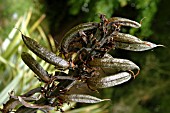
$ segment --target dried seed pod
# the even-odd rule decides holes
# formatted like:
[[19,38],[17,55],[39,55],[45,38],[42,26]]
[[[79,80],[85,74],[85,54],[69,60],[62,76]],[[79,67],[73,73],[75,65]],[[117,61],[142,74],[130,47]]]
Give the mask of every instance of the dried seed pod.
[[114,58],[107,54],[104,54],[106,55],[102,58],[96,58],[89,62],[88,64],[92,67],[99,67],[105,70],[106,72],[106,69],[109,74],[109,72],[111,73],[115,73],[121,71],[133,70],[135,69],[140,70],[140,68],[135,64],[133,62],[126,59],[122,59]]
[[35,108],[40,109],[51,110],[55,108],[48,105],[41,105],[29,103],[25,101],[22,97],[18,96],[18,100],[26,107],[31,108]]
[[135,21],[129,19],[118,17],[113,17],[109,19],[108,20],[109,24],[113,24],[112,25],[114,24],[122,26],[128,26],[132,27],[137,28],[141,27],[141,24]]
[[108,99],[100,99],[96,97],[88,95],[82,94],[71,94],[69,95],[65,95],[64,98],[66,101],[70,101],[82,103],[98,103],[103,101],[110,100]]
[[135,44],[139,43],[140,44],[145,43],[143,41],[136,37],[129,34],[119,33],[115,33],[117,34],[113,36],[113,40],[117,42],[122,42],[130,44],[133,43],[137,43]]
[[61,50],[64,50],[62,51],[67,52],[67,50],[69,46],[70,43],[75,39],[72,37],[76,35],[80,32],[78,31],[82,31],[91,30],[97,28],[98,24],[93,22],[87,22],[89,23],[84,23],[76,26],[71,29],[71,30],[67,32],[65,36],[63,38],[60,46]]
[[160,47],[158,46],[165,47],[162,45],[157,45],[150,42],[144,41],[142,42],[144,43],[134,43],[130,44],[130,43],[119,42],[115,42],[115,48],[124,49],[124,50],[137,51],[143,51],[152,49],[156,47]]
[[42,87],[39,87],[35,88],[20,96],[25,97],[29,97],[35,94],[36,93],[41,92],[43,88]]
[[107,53],[105,54],[104,54],[103,58],[105,58],[112,59],[113,57],[113,56]]
[[62,67],[65,68],[69,67],[69,63],[65,60],[58,56],[57,56],[52,52],[48,50],[39,44],[34,40],[30,38],[25,36],[22,34],[22,38],[27,47],[34,53],[39,57],[46,61],[47,62],[56,66]]
[[12,109],[13,109],[19,104],[21,103],[17,100],[12,98],[11,98],[4,104],[3,105],[3,109],[0,109],[1,113],[10,113]]
[[65,88],[63,89],[67,91],[71,89],[71,88],[79,81],[75,80],[73,81]]
[[70,90],[66,93],[69,94],[86,94],[90,95],[94,93],[94,92],[95,91],[90,89],[85,81],[84,82],[82,81],[78,81],[74,86],[70,88]]
[[46,72],[40,64],[39,66],[39,64],[29,53],[23,52],[22,52],[21,56],[23,61],[24,61],[27,66],[39,77],[39,79],[43,81],[44,82],[49,82],[50,80],[49,76],[47,72],[47,70]]
[[101,78],[97,78],[96,76],[96,78],[92,78],[87,81],[87,83],[89,86],[89,87],[93,89],[98,88],[106,88],[115,86],[123,83],[126,82],[131,79],[131,74],[127,72],[122,72],[114,75]]

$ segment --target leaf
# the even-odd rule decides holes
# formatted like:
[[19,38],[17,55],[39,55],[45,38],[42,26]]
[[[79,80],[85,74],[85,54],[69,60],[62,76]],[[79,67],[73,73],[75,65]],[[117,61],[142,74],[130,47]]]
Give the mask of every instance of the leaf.
[[17,88],[20,84],[19,84],[22,78],[23,72],[24,71],[19,71],[21,72],[17,73],[16,77],[8,84],[7,85],[1,92],[0,95],[1,99],[0,100],[0,104],[3,104],[9,97],[8,92],[12,91],[12,90]]

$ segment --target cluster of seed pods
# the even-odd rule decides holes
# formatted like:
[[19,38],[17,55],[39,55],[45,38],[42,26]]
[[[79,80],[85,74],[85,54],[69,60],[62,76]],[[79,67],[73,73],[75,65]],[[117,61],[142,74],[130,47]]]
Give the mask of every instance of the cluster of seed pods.
[[[139,23],[125,18],[115,17],[108,19],[103,15],[99,15],[101,20],[99,23],[95,22],[90,22],[81,24],[76,26],[66,33],[60,45],[59,49],[61,53],[64,58],[57,55],[45,48],[39,44],[34,40],[22,34],[22,38],[26,46],[34,53],[39,57],[48,63],[55,66],[58,69],[62,71],[54,74],[48,73],[48,70],[44,70],[39,64],[29,53],[23,52],[21,56],[26,65],[36,74],[38,79],[45,84],[43,87],[39,87],[27,92],[23,95],[19,96],[15,96],[11,94],[11,101],[6,103],[4,106],[4,113],[8,111],[9,109],[13,109],[16,103],[24,105],[16,111],[19,113],[25,109],[29,112],[33,112],[39,109],[44,111],[48,111],[54,109],[62,111],[61,107],[63,104],[71,101],[83,103],[98,103],[109,99],[100,99],[96,97],[90,95],[85,92],[88,91],[95,91],[101,88],[106,88],[121,84],[129,80],[139,74],[140,69],[136,64],[129,60],[125,59],[121,59],[112,57],[108,52],[112,49],[116,49],[116,48],[133,51],[143,51],[148,50],[161,45],[157,45],[147,41],[143,41],[136,37],[129,34],[120,33],[121,27],[126,26],[137,28],[141,27],[141,24]],[[38,92],[41,96],[35,99],[31,97]],[[64,73],[63,71],[68,70],[68,73]]]

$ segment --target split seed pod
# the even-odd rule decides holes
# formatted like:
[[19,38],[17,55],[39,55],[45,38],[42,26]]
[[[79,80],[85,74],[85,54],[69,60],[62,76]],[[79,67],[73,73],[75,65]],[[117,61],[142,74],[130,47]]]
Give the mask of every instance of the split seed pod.
[[66,53],[69,46],[69,44],[75,39],[73,37],[79,33],[81,31],[93,30],[93,29],[97,28],[98,24],[93,22],[87,22],[89,23],[84,23],[76,26],[71,29],[71,30],[67,32],[65,36],[63,38],[60,46],[62,46],[60,48],[64,50]]
[[43,81],[44,82],[49,82],[50,80],[49,76],[47,72],[48,71],[45,71],[41,65],[28,53],[24,52],[22,52],[21,56],[23,61],[24,61],[27,66],[39,77],[39,79]]
[[30,38],[25,36],[22,34],[22,38],[27,47],[34,53],[39,57],[46,61],[47,62],[56,66],[62,67],[65,68],[69,67],[69,63],[65,60],[58,56],[57,56],[52,52],[48,50],[39,44],[34,40]]

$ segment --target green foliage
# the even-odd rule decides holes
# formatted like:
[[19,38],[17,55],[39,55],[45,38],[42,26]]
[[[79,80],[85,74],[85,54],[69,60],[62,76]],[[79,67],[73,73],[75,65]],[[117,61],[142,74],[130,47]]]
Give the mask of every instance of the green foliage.
[[139,14],[138,19],[146,18],[142,21],[141,35],[145,37],[147,37],[153,34],[153,30],[151,28],[152,23],[155,18],[154,17],[155,14],[157,10],[157,6],[159,2],[159,0],[153,0],[155,1],[151,0],[148,0],[144,1],[138,0],[137,2],[137,6],[135,7],[139,10]]
[[[76,14],[80,13],[81,10],[83,10],[83,8],[86,8],[86,6],[89,2],[91,0],[78,0],[80,1],[74,0],[69,0],[68,2],[68,6],[70,6],[69,14],[70,13],[72,15],[78,15]],[[84,10],[84,11],[85,11],[86,10]]]
[[[9,97],[9,92],[13,91],[17,94],[22,94],[22,93],[35,87],[39,84],[34,77],[34,75],[31,70],[28,70],[28,67],[23,64],[23,61],[22,61],[20,56],[22,51],[28,51],[28,49],[26,50],[23,47],[23,43],[21,37],[21,33],[17,31],[21,30],[23,33],[27,33],[30,34],[31,32],[35,32],[35,30],[37,30],[35,34],[34,35],[37,33],[39,36],[35,35],[40,38],[38,39],[40,40],[44,40],[41,38],[45,37],[41,34],[45,33],[43,31],[38,29],[42,29],[39,24],[40,24],[43,18],[43,16],[38,19],[33,25],[29,24],[31,20],[30,19],[32,16],[32,11],[29,11],[29,12],[24,15],[26,16],[21,16],[18,20],[16,24],[15,25],[14,24],[15,28],[13,28],[9,34],[9,38],[6,38],[0,47],[1,51],[0,52],[0,74],[1,72],[0,81],[0,97],[1,95],[0,103],[1,105],[7,101]],[[48,67],[45,63],[41,61],[41,65],[42,65],[46,68]],[[27,28],[29,27],[30,29]]]
[[[0,38],[4,39],[9,36],[8,35],[8,34],[10,31],[14,26],[13,26],[17,19],[27,11],[29,10],[27,9],[31,8],[29,7],[33,5],[32,2],[28,1],[26,2],[22,0],[1,0],[0,3],[0,13],[1,11],[0,15],[1,19],[0,26]],[[20,4],[17,4],[18,3]]]
[[89,4],[89,11],[88,15],[89,15],[87,18],[88,21],[99,21],[99,17],[98,19],[99,14],[104,14],[108,17],[111,17],[114,11],[114,9],[116,9],[118,7],[119,1],[111,0],[99,0],[97,1],[91,1]]
[[[125,7],[131,7],[135,9],[131,10],[138,13],[138,14],[136,18],[138,21],[142,20],[142,25],[141,29],[140,34],[142,37],[147,37],[153,34],[153,32],[151,28],[152,23],[154,19],[154,16],[157,10],[157,6],[159,2],[159,0],[147,0],[143,1],[139,0],[132,1],[134,0],[129,1],[125,0],[100,0],[96,1],[90,0],[82,0],[78,1],[74,0],[70,0],[68,3],[70,7],[70,9],[69,11],[71,15],[77,15],[83,11],[84,4],[86,4],[86,9],[88,9],[88,12],[84,12],[88,14],[87,21],[99,21],[97,13],[98,14],[104,14],[108,17],[115,16],[115,14],[120,8]],[[131,29],[129,33],[134,34],[137,30],[138,29]],[[122,13],[127,13],[125,14],[129,16],[128,14],[128,10],[122,10],[126,12],[118,12],[121,13],[119,14],[117,14],[121,16],[121,14]],[[133,16],[133,15],[130,16],[135,19]],[[94,16],[95,15],[97,16]]]

